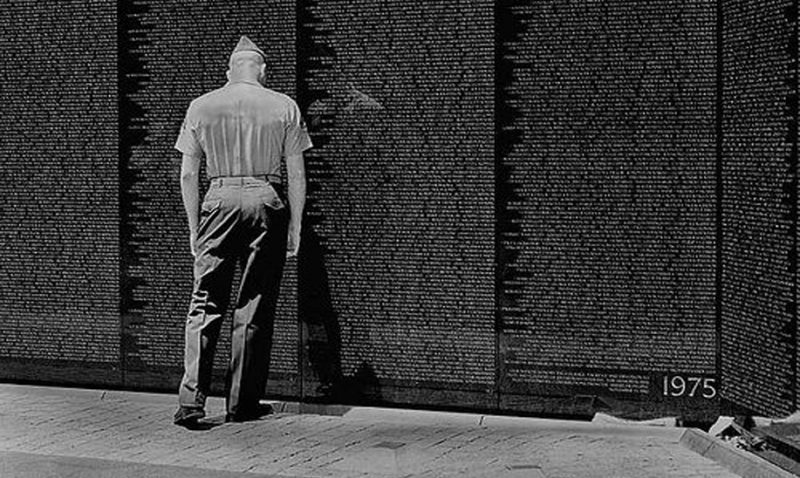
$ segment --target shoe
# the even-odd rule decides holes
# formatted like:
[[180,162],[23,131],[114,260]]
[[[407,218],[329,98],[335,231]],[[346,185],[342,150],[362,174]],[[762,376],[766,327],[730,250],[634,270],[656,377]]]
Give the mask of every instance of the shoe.
[[257,403],[254,409],[249,409],[240,410],[234,413],[226,413],[225,422],[243,422],[259,420],[262,417],[273,413],[272,405]]
[[174,424],[191,429],[197,427],[199,419],[205,418],[205,413],[203,409],[198,407],[190,407],[180,406],[174,416]]

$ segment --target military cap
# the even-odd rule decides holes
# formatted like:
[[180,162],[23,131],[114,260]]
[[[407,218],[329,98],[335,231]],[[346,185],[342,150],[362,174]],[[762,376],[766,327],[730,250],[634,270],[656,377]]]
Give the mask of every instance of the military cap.
[[233,51],[231,55],[232,56],[237,53],[245,51],[252,51],[256,52],[261,55],[265,62],[267,61],[266,54],[253,42],[246,36],[241,36],[240,40]]

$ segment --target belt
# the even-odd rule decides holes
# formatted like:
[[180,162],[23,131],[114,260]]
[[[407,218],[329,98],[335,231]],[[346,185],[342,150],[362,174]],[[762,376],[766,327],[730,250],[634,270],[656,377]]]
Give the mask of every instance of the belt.
[[210,184],[220,186],[256,184],[267,182],[268,183],[273,183],[268,175],[258,175],[254,176],[221,177],[210,178]]

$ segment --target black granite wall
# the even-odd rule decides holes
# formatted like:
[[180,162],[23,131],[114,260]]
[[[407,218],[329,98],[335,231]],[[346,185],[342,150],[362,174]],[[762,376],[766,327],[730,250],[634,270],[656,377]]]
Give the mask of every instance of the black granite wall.
[[[796,245],[797,205],[797,5],[787,0],[630,2],[481,0],[467,1],[120,1],[10,2],[0,13],[1,38],[0,245],[0,379],[171,391],[180,379],[184,320],[191,284],[191,262],[178,180],[179,154],[171,148],[190,99],[223,84],[228,54],[241,34],[247,34],[270,55],[270,87],[298,99],[316,147],[307,154],[309,193],[301,257],[288,263],[279,308],[268,393],[287,397],[547,413],[588,413],[600,407],[639,417],[668,413],[705,417],[732,406],[763,414],[785,414],[798,408]],[[215,369],[220,390],[230,342],[223,332]]]

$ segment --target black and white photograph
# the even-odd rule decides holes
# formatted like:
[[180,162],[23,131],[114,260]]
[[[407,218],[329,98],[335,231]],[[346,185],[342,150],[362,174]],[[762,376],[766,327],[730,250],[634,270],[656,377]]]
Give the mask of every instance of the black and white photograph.
[[798,0],[0,0],[0,478],[783,478],[800,476],[800,322],[798,318],[798,149],[800,34]]

